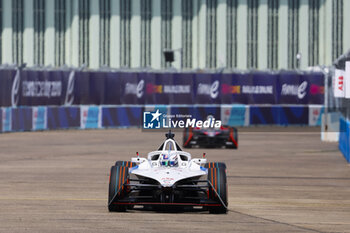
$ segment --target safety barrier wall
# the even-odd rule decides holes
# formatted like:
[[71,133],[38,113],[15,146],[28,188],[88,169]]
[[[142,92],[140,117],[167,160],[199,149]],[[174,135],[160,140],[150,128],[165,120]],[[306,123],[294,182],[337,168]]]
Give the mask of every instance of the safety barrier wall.
[[340,117],[340,121],[339,140],[339,148],[340,150],[343,154],[348,163],[350,163],[350,121],[343,117]]
[[283,126],[292,125],[317,126],[321,125],[321,116],[323,112],[323,105],[291,106],[261,106],[239,105],[200,105],[196,106],[184,105],[140,105],[118,106],[114,105],[92,106],[80,105],[82,106],[56,106],[16,107],[7,107],[1,108],[0,121],[0,132],[32,131],[45,130],[68,129],[90,129],[109,128],[132,127],[142,127],[143,115],[143,111],[154,111],[158,108],[161,113],[169,115],[190,115],[194,118],[204,120],[208,115],[212,115],[217,119],[221,119],[223,124],[227,125],[236,126],[271,125],[279,125]]
[[274,105],[295,105],[324,104],[324,74],[319,72],[281,71],[277,73],[269,72],[223,73],[208,73],[158,72],[85,71],[81,71],[72,69],[60,70],[4,69],[0,69],[0,106],[5,107],[32,106],[113,105],[153,105],[157,104],[172,105],[185,104],[189,105],[204,104],[236,104],[259,105],[263,104]]

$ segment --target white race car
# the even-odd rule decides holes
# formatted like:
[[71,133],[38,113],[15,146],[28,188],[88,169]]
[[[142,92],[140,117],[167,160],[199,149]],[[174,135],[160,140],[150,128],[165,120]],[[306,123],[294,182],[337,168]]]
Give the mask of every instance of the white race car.
[[228,204],[227,197],[226,168],[226,164],[215,162],[208,163],[204,153],[202,158],[196,158],[192,159],[190,154],[181,150],[181,149],[174,139],[174,135],[170,132],[166,134],[167,138],[157,151],[150,152],[147,159],[138,156],[131,159],[131,161],[118,161],[111,167],[109,183],[109,190],[108,207],[109,211],[125,211],[136,206],[142,206],[154,209],[160,208],[168,210],[170,206],[180,208],[209,210],[210,213],[226,213]]

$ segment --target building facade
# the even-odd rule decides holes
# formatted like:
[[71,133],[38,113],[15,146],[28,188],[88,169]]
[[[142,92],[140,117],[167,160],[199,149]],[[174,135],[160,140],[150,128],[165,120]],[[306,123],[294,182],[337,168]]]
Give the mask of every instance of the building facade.
[[346,0],[0,0],[0,43],[0,64],[20,64],[25,63],[29,66],[52,66],[57,67],[65,65],[78,67],[84,65],[92,69],[103,67],[122,68],[131,68],[150,67],[154,69],[162,69],[170,65],[164,61],[163,50],[175,50],[174,68],[182,69],[208,69],[223,68],[244,70],[249,69],[292,69],[320,65],[330,65],[334,59],[350,48],[350,14],[345,14],[350,8],[350,1]]

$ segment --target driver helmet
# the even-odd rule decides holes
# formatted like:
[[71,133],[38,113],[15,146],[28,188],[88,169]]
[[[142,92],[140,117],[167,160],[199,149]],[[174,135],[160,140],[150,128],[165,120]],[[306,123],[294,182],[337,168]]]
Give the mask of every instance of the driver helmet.
[[161,165],[164,166],[169,166],[169,155],[167,154],[161,154]]
[[169,166],[174,167],[178,165],[178,156],[176,154],[172,155],[169,159]]
[[161,165],[164,166],[168,166],[173,167],[178,165],[178,159],[176,154],[171,156],[170,156],[167,154],[162,154],[161,157]]

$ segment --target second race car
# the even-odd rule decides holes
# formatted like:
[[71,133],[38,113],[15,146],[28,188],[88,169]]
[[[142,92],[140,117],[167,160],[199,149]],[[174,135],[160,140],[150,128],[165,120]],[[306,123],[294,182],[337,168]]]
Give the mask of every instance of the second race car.
[[183,136],[183,147],[190,148],[194,146],[205,147],[224,147],[228,148],[237,149],[238,147],[238,132],[236,128],[228,126],[222,126],[219,128],[197,128],[199,127],[193,128],[185,128]]

